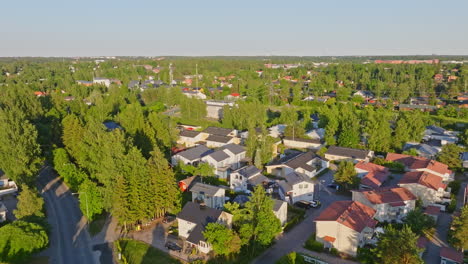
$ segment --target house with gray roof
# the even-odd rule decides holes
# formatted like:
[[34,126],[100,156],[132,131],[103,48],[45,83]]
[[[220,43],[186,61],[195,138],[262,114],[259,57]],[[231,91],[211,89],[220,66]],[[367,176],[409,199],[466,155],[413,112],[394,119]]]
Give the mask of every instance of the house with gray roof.
[[174,167],[175,166],[180,162],[181,162],[186,165],[192,165],[196,166],[201,160],[204,156],[211,154],[214,151],[204,145],[199,145],[194,147],[193,147],[177,153],[177,154],[173,155],[171,159],[171,163]]
[[262,185],[271,181],[270,179],[263,175],[259,169],[253,165],[249,165],[232,172],[229,177],[229,184],[231,189],[237,192],[245,192],[252,189],[256,186],[262,184]]
[[315,185],[308,176],[304,174],[299,172],[294,171],[284,176],[284,180],[277,180],[279,187],[280,193],[280,197],[285,198],[283,199],[291,204],[293,204],[298,201],[304,200],[305,201],[314,201],[314,195]]
[[178,141],[177,139],[177,144],[183,145],[186,147],[192,147],[198,144],[199,144],[205,140],[205,138],[204,134],[198,131],[184,129],[180,131]]
[[237,136],[237,131],[234,129],[225,128],[217,127],[208,127],[202,132],[210,135],[214,135],[227,136],[233,137]]
[[192,202],[188,202],[177,216],[179,236],[184,242],[188,248],[196,247],[201,253],[207,254],[212,250],[212,246],[207,242],[203,234],[206,226],[210,223],[217,223],[222,224],[230,228],[232,227],[232,215],[224,211],[208,207],[205,205]]
[[282,226],[287,222],[287,210],[288,206],[287,202],[281,200],[273,199],[274,202],[273,207],[273,211],[276,217],[279,219]]
[[418,156],[424,157],[430,159],[435,159],[437,155],[441,150],[441,147],[437,147],[424,143],[415,143],[409,142],[404,145],[403,150],[406,151],[411,149],[415,149],[418,154]]
[[325,158],[331,161],[332,160],[350,160],[355,162],[362,161],[370,161],[370,159],[374,156],[374,152],[370,150],[342,147],[334,146],[330,146],[326,153],[325,154]]
[[202,162],[203,161],[209,164],[214,167],[216,175],[220,178],[227,179],[228,174],[230,170],[234,170],[239,168],[242,161],[245,159],[246,151],[244,147],[236,144],[229,144],[225,145],[214,152],[202,158]]
[[199,203],[204,204],[208,207],[217,209],[221,209],[224,207],[225,199],[225,188],[217,186],[196,182],[189,190],[192,194],[192,201]]
[[307,175],[310,179],[325,169],[329,167],[329,161],[311,151],[307,152],[301,152],[292,154],[285,157],[279,160],[271,162],[270,164],[266,165],[266,169],[267,173],[275,175],[279,177],[283,177],[288,174],[294,172],[298,172]]
[[468,168],[468,152],[463,152],[461,155],[462,164],[463,168]]
[[207,147],[215,148],[222,147],[228,144],[238,144],[240,143],[240,139],[236,137],[225,136],[219,135],[211,135],[211,134],[205,139]]
[[322,147],[322,143],[320,139],[305,138],[291,137],[284,137],[283,139],[283,143],[285,147],[289,148],[300,149],[314,149],[316,150],[321,148]]

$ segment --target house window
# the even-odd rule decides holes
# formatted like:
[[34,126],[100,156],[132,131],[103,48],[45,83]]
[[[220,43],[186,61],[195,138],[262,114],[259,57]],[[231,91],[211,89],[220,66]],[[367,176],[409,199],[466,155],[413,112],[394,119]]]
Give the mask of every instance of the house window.
[[302,189],[303,187],[303,185],[301,184],[299,184],[299,189]]
[[304,184],[304,188],[307,188],[308,186],[308,184]]

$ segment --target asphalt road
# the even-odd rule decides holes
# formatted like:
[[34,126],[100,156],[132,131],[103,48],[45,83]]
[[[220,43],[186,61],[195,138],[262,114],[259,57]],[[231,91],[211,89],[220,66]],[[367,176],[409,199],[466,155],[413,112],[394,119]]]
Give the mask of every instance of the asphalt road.
[[51,167],[46,167],[40,172],[38,180],[41,190],[42,196],[44,197],[48,221],[51,226],[50,245],[45,253],[50,257],[49,263],[54,264],[88,264],[99,263],[97,253],[92,253],[90,236],[86,229],[86,221],[79,208],[78,202],[66,185],[59,179]]
[[[293,251],[304,251],[303,246],[306,241],[315,230],[315,226],[314,219],[326,208],[334,201],[349,200],[352,198],[336,194],[334,190],[325,186],[332,182],[334,172],[330,171],[319,178],[316,182],[321,182],[317,185],[319,190],[317,198],[321,201],[322,205],[320,208],[316,209],[312,208],[307,211],[305,219],[291,230],[287,233],[283,233],[282,237],[278,239],[274,245],[253,261],[254,264],[274,263],[283,256]],[[336,258],[337,263],[343,261]]]

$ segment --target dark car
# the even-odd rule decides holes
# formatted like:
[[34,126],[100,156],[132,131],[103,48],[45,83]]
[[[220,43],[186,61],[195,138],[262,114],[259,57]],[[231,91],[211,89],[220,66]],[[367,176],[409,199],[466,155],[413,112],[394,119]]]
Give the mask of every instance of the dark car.
[[338,185],[333,183],[331,183],[326,186],[330,188],[337,189],[338,187]]
[[174,221],[175,219],[175,217],[170,215],[168,215],[164,217],[163,222],[164,223],[169,223]]
[[305,209],[309,209],[313,207],[311,202],[306,201],[302,200],[300,201],[299,201],[293,204],[297,207]]
[[170,250],[174,251],[181,252],[182,248],[180,246],[173,242],[168,241],[167,243],[166,241],[165,247],[169,249]]

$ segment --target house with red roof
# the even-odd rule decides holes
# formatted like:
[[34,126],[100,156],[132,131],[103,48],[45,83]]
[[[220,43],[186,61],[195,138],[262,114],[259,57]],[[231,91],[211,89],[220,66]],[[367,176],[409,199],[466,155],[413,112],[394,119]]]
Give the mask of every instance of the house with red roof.
[[450,193],[445,191],[447,184],[443,183],[443,178],[437,175],[424,171],[412,171],[405,173],[398,183],[399,186],[406,188],[409,190],[421,200],[423,204],[423,206],[427,206],[442,201],[444,197],[450,197]]
[[352,200],[357,201],[372,208],[376,211],[375,219],[381,222],[388,221],[400,221],[411,211],[415,209],[417,197],[406,188],[398,187],[394,187],[390,188],[381,188],[373,190],[358,190],[352,191]]
[[446,247],[442,247],[440,251],[441,264],[460,264],[464,263],[464,257],[463,252],[458,251],[454,249]]
[[422,171],[430,173],[438,176],[442,178],[444,182],[448,183],[454,180],[454,173],[448,169],[448,165],[444,164],[440,162],[422,157],[418,157],[409,155],[393,153],[388,153],[386,157],[386,161],[398,162],[402,163],[405,167],[407,171],[411,172]]
[[355,165],[355,169],[357,173],[360,179],[361,177],[360,188],[368,189],[372,189],[379,188],[388,178],[390,174],[389,168],[382,166],[369,162],[364,161],[360,161]]
[[358,201],[338,201],[333,203],[328,207],[315,219],[316,225],[316,237],[317,241],[324,243],[325,247],[331,248],[335,248],[339,251],[356,257],[357,252],[357,248],[371,242],[377,222],[374,218],[376,210]]

